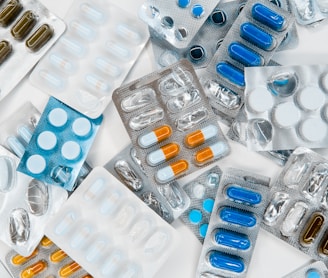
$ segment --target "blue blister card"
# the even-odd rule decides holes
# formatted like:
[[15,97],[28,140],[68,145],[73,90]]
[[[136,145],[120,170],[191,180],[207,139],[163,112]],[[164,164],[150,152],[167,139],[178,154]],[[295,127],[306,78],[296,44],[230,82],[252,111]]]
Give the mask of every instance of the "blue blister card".
[[95,119],[89,118],[54,98],[50,97],[33,135],[17,168],[17,170],[46,183],[60,186],[69,191],[73,191],[75,181],[80,170],[84,162],[95,137],[98,129],[103,119],[102,115]]

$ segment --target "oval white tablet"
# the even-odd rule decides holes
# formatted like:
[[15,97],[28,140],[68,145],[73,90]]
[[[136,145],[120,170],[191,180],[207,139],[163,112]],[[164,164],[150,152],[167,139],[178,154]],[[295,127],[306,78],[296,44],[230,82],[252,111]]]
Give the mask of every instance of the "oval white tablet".
[[48,115],[48,119],[50,124],[55,127],[60,127],[66,124],[68,117],[68,116],[65,110],[61,108],[56,108],[52,110],[51,110],[49,114]]
[[53,149],[56,145],[57,141],[57,139],[56,135],[52,132],[48,131],[43,131],[45,132],[40,133],[37,138],[37,143],[40,148],[45,150],[49,150]]
[[299,127],[299,131],[304,140],[306,140],[312,142],[316,142],[320,141],[324,139],[327,133],[327,126],[321,119],[315,118],[310,118],[305,120],[301,123]]
[[79,144],[73,141],[68,141],[64,143],[61,149],[61,153],[64,158],[68,160],[74,160],[78,158],[80,154],[81,150]]
[[249,93],[248,98],[248,108],[254,112],[257,113],[262,113],[272,108],[274,101],[273,102],[273,97],[271,94],[266,88],[262,87],[259,87]]
[[274,123],[278,126],[282,128],[289,128],[297,124],[300,119],[301,115],[300,110],[291,102],[286,102],[278,105],[276,107],[273,112],[273,117]]
[[43,172],[46,167],[46,162],[44,158],[40,155],[33,155],[29,157],[26,162],[26,166],[29,171],[34,174],[39,174]]
[[320,90],[320,88],[313,86],[310,86],[306,87],[298,93],[297,99],[299,106],[305,110],[312,111],[314,111],[318,109],[323,105],[325,101],[325,97],[324,93]]
[[78,136],[82,137],[86,136],[90,133],[91,129],[91,124],[89,120],[81,117],[82,118],[77,118],[73,123],[72,128],[74,133]]

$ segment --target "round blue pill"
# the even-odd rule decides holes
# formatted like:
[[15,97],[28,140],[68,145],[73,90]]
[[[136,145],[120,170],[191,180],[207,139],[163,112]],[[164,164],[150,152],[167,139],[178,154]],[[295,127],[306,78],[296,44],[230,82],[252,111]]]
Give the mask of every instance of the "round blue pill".
[[194,209],[190,211],[189,216],[189,221],[193,224],[198,224],[202,219],[202,213],[198,210]]
[[192,14],[195,18],[199,18],[203,16],[204,14],[204,9],[202,5],[198,4],[197,4],[193,6],[192,9]]
[[213,209],[214,204],[214,200],[212,199],[207,199],[203,201],[203,208],[206,212],[211,213]]
[[199,229],[199,233],[202,238],[205,238],[208,228],[208,224],[202,224]]
[[178,0],[178,6],[182,8],[186,8],[190,3],[190,0]]
[[310,269],[306,274],[306,278],[321,278],[321,277],[320,273],[316,270],[314,269]]

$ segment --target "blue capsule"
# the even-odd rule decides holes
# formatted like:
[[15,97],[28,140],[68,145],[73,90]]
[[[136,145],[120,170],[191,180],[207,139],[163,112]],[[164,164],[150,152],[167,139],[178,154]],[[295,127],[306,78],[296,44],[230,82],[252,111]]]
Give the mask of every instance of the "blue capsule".
[[237,85],[237,86],[244,87],[245,85],[244,72],[239,69],[235,67],[230,64],[225,62],[222,62],[217,64],[216,69],[218,73],[231,82]]
[[251,244],[249,238],[245,235],[235,232],[222,229],[219,229],[215,234],[214,238],[216,242],[220,245],[224,245],[225,246],[242,250],[247,250],[250,246]]
[[272,36],[261,29],[259,28],[255,25],[249,22],[245,22],[247,23],[242,24],[240,28],[240,36],[244,39],[260,48],[264,50],[272,50],[276,45],[275,41]]
[[190,3],[190,0],[178,0],[178,6],[182,8],[186,8]]
[[256,3],[252,8],[252,17],[263,24],[276,31],[281,31],[285,29],[286,27],[286,23],[284,17],[262,4],[258,3]]
[[235,42],[230,44],[228,49],[229,55],[231,58],[239,62],[245,66],[262,66],[263,64],[263,58],[257,53],[249,49],[249,48],[238,42]]
[[226,192],[227,196],[237,202],[239,202],[252,205],[256,205],[260,203],[261,203],[262,198],[261,194],[258,193],[253,191],[242,188],[238,186],[229,186]]
[[209,255],[209,261],[212,266],[216,268],[218,268],[229,271],[239,273],[243,272],[245,268],[244,263],[242,259],[236,256],[229,255],[218,251],[211,251]]
[[225,207],[220,211],[220,217],[222,220],[231,224],[235,224],[241,226],[249,228],[255,226],[256,222],[256,218],[251,213],[242,211],[242,210],[237,209],[233,208]]

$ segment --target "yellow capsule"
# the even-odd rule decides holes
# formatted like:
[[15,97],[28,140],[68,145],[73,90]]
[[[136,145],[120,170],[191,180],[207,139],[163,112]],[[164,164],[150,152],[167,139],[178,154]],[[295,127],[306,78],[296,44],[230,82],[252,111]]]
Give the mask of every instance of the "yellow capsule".
[[35,14],[31,11],[26,11],[23,15],[15,24],[12,28],[11,31],[11,33],[15,39],[20,40],[24,39],[32,29],[35,25],[37,21],[37,18]]
[[35,52],[37,51],[45,45],[52,37],[54,33],[52,28],[47,24],[44,24],[39,28],[28,38],[26,42],[26,46],[32,51]]
[[80,268],[81,270],[81,266],[75,262],[71,262],[71,263],[66,265],[60,269],[60,277],[68,277],[79,270]]
[[86,275],[81,278],[92,278],[94,277],[89,274]]
[[60,249],[54,252],[50,255],[50,260],[55,263],[57,263],[61,261],[67,257],[68,255],[62,250]]
[[34,264],[28,267],[21,272],[21,278],[33,278],[37,275],[43,271],[47,268],[47,263],[44,261],[39,261]]
[[38,249],[35,249],[31,255],[26,257],[20,255],[16,255],[13,257],[12,258],[12,263],[15,265],[21,265],[28,261],[29,260],[34,257],[38,254]]
[[17,0],[10,0],[6,6],[0,11],[0,24],[2,27],[6,27],[15,20],[18,15],[22,9],[23,8],[19,1]]
[[6,60],[11,53],[12,52],[12,48],[11,44],[7,41],[3,40],[4,41],[0,41],[0,65]]
[[43,239],[41,241],[41,245],[44,247],[48,247],[52,245],[53,245],[53,243],[49,238],[45,237],[43,237]]

